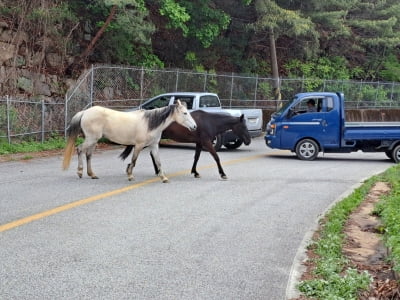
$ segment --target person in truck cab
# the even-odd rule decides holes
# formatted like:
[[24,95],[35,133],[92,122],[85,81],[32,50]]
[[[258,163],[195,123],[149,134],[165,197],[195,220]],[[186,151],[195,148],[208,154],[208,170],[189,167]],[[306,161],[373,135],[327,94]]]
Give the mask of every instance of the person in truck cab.
[[315,100],[313,99],[311,99],[307,101],[307,112],[317,112],[317,110],[315,104]]

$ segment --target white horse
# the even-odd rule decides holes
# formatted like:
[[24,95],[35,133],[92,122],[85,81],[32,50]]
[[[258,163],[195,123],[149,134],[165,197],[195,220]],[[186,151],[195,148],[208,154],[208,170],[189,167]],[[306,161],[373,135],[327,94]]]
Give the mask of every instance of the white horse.
[[69,127],[67,133],[68,138],[64,154],[63,167],[64,170],[68,168],[71,160],[76,140],[79,134],[83,132],[85,139],[83,143],[77,147],[78,161],[78,176],[82,178],[83,168],[82,153],[86,153],[87,167],[87,175],[94,179],[98,178],[93,171],[91,165],[91,158],[98,140],[103,137],[115,143],[123,145],[132,145],[134,149],[131,162],[127,167],[126,172],[130,181],[134,179],[132,172],[139,154],[143,148],[149,147],[151,153],[159,170],[157,175],[161,178],[162,182],[168,182],[168,179],[161,168],[161,164],[159,156],[159,142],[161,137],[162,131],[170,125],[174,121],[191,130],[195,130],[197,126],[187,109],[179,100],[176,104],[151,110],[139,110],[128,112],[122,112],[99,106],[94,106],[88,109],[78,112],[72,119]]

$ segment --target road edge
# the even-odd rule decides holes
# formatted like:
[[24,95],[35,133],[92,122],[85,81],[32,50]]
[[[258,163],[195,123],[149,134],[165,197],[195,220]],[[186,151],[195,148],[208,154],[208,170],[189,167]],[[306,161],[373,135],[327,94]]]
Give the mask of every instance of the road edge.
[[328,212],[334,205],[348,196],[356,189],[362,185],[367,179],[372,177],[385,171],[381,171],[374,174],[369,177],[364,178],[359,182],[355,184],[345,191],[330,204],[314,222],[314,225],[307,231],[302,240],[298,248],[290,269],[288,282],[286,287],[285,298],[286,300],[298,298],[300,296],[300,292],[297,290],[296,286],[300,281],[301,276],[304,272],[306,267],[302,264],[306,261],[307,257],[306,250],[311,241],[312,237],[314,233],[317,229],[319,224],[319,220],[328,213]]

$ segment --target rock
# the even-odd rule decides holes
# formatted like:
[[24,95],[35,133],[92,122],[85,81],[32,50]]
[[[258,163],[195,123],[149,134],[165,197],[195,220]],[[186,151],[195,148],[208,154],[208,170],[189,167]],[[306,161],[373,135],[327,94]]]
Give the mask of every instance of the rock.
[[58,68],[63,64],[63,60],[61,56],[59,54],[55,53],[48,53],[46,56],[46,60],[49,65],[49,66],[54,67],[58,67]]
[[41,81],[35,81],[34,86],[34,91],[35,95],[38,95],[51,96],[52,92],[51,94],[50,86],[46,83]]
[[31,80],[25,77],[19,77],[17,83],[17,87],[27,93],[31,94],[33,90],[33,84]]
[[13,37],[12,32],[11,30],[5,30],[1,33],[0,37],[0,41],[7,42],[11,41]]
[[7,23],[4,21],[0,21],[0,28],[9,28],[8,23]]
[[1,42],[0,43],[0,64],[2,64],[6,61],[14,57],[15,49],[15,45],[7,43]]
[[18,45],[22,43],[23,42],[27,43],[29,39],[29,38],[28,34],[24,31],[19,31],[15,36],[15,40],[14,44],[15,43]]

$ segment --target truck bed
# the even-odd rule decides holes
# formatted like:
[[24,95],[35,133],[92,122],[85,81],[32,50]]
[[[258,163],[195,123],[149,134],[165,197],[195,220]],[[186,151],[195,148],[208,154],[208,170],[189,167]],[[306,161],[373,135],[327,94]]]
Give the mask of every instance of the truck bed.
[[400,139],[400,122],[346,122],[343,136],[345,141],[354,140],[371,140],[384,139],[393,140]]

